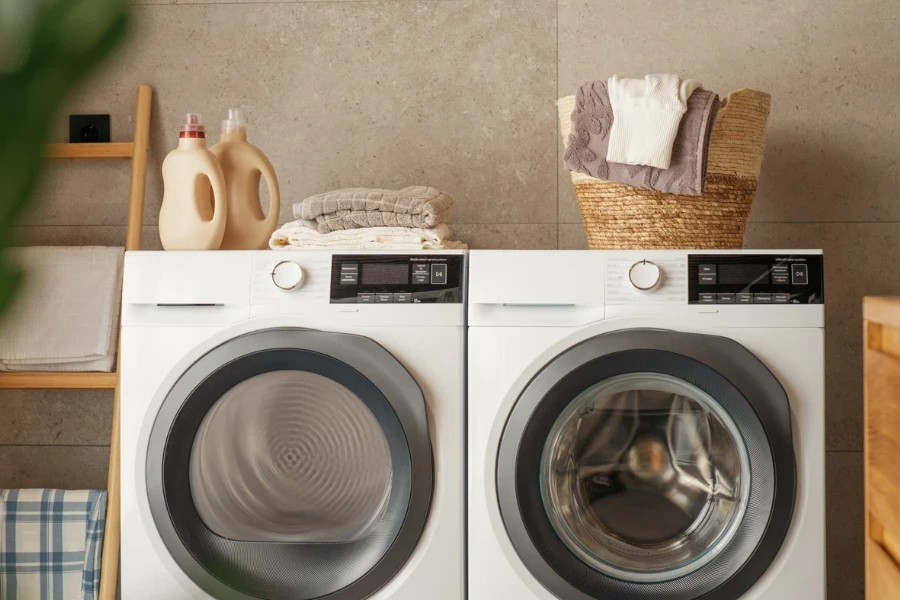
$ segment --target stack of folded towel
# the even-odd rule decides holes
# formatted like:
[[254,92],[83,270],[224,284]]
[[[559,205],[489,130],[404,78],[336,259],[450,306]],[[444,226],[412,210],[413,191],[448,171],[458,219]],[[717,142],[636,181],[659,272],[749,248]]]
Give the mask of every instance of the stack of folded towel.
[[296,221],[290,222],[275,231],[270,240],[270,247],[274,249],[298,248],[315,249],[341,248],[356,249],[401,249],[416,250],[465,248],[465,244],[452,240],[452,234],[445,222],[452,212],[453,200],[448,194],[434,188],[425,186],[415,186],[397,190],[363,189],[345,189],[312,196],[294,205],[293,212]]
[[588,82],[580,87],[575,96],[561,99],[559,104],[560,114],[571,112],[571,127],[564,158],[566,169],[596,178],[667,193],[701,196],[705,182],[708,149],[712,128],[719,106],[718,96],[713,92],[703,89],[698,81],[680,79],[676,74],[648,75],[641,79],[630,79],[614,76],[607,81]]
[[34,600],[63,599],[96,600],[98,595],[107,498],[107,492],[96,490],[9,489],[0,491],[0,597],[9,600]]
[[13,306],[0,325],[0,371],[113,371],[118,338],[124,248],[87,246],[83,247],[29,247],[15,250],[26,271],[26,281]]

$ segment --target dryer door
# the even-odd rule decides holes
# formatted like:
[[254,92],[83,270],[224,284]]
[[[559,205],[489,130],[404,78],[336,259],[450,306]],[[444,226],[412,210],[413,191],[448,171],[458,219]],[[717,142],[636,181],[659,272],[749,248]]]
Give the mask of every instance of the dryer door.
[[336,600],[359,600],[369,596],[392,579],[413,552],[426,522],[432,496],[433,462],[424,397],[415,380],[387,350],[366,337],[299,329],[269,329],[251,333],[223,343],[191,365],[168,392],[160,408],[149,438],[146,475],[151,513],[166,548],[185,574],[216,599],[304,600],[327,596]]
[[782,544],[792,517],[796,480],[788,397],[774,375],[746,349],[727,338],[656,330],[629,330],[593,337],[557,357],[530,382],[515,404],[503,434],[498,457],[497,485],[502,516],[510,539],[524,563],[540,582],[562,600],[610,599],[736,600],[765,572]]

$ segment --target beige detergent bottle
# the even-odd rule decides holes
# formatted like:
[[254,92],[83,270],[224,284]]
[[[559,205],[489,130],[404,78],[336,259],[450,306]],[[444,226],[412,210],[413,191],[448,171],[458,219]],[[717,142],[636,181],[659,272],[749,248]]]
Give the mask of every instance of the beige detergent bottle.
[[[223,121],[220,141],[209,149],[217,157],[225,176],[228,211],[222,249],[267,249],[271,234],[277,229],[280,210],[280,191],[273,167],[263,152],[247,141],[247,126],[240,109],[229,109],[228,118]],[[269,215],[264,215],[260,199],[260,180],[264,176],[269,193]]]
[[178,147],[167,155],[162,166],[164,193],[159,219],[159,233],[162,246],[167,250],[212,250],[220,248],[225,230],[227,211],[225,177],[215,156],[206,148],[205,131],[198,114],[188,114],[186,123],[181,127]]

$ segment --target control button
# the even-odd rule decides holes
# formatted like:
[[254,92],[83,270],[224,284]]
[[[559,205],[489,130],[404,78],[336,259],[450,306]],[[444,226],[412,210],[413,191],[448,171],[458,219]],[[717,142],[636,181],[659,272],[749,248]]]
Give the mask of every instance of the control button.
[[393,303],[411,303],[411,293],[405,292],[403,293],[397,293],[393,294]]
[[717,295],[714,293],[699,293],[699,300],[701,304],[715,304],[717,300]]
[[792,285],[806,285],[809,283],[808,276],[808,265],[804,264],[795,264],[791,266]]
[[717,278],[716,274],[699,274],[699,283],[702,285],[715,285],[717,282]]
[[753,293],[753,299],[755,304],[771,304],[773,299],[771,293]]
[[354,285],[358,283],[357,274],[356,272],[344,272],[342,271],[340,275],[340,285]]
[[699,274],[711,274],[715,275],[717,271],[717,268],[715,264],[700,264],[699,267]]
[[717,304],[730,304],[735,303],[735,293],[717,293]]
[[393,303],[393,293],[376,293],[375,296],[375,303]]
[[634,288],[640,291],[649,291],[657,286],[661,278],[661,272],[658,266],[654,263],[646,260],[642,260],[633,264],[630,268],[628,274],[629,280]]
[[772,277],[773,283],[777,285],[787,285],[790,283],[789,274],[787,271],[783,272],[774,272],[773,270]]
[[297,263],[290,261],[281,261],[274,266],[271,275],[272,281],[275,286],[284,291],[290,291],[301,287],[304,281],[304,271]]
[[788,304],[790,301],[790,293],[776,293],[773,295],[775,304]]
[[413,273],[412,278],[412,284],[429,284],[430,278],[428,271],[424,273]]
[[341,265],[341,271],[344,272],[352,271],[353,272],[357,272],[358,270],[358,265],[356,264],[348,263],[344,263],[342,264]]
[[429,265],[424,263],[414,263],[412,266],[412,274],[429,274]]
[[447,283],[448,275],[447,264],[431,264],[431,285],[441,285]]
[[753,304],[753,293],[736,293],[736,303],[741,304]]
[[357,296],[357,303],[375,303],[375,293],[359,293]]

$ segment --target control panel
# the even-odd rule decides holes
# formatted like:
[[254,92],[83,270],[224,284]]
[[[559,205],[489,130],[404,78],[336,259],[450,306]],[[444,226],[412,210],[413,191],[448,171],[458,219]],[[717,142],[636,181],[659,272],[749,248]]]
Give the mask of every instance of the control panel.
[[332,260],[330,295],[330,303],[382,304],[462,303],[463,271],[463,255],[363,255],[335,255]]
[[688,260],[688,298],[690,304],[753,304],[760,305],[783,304],[824,304],[824,267],[822,255],[788,255],[712,254],[708,255],[692,254]]

